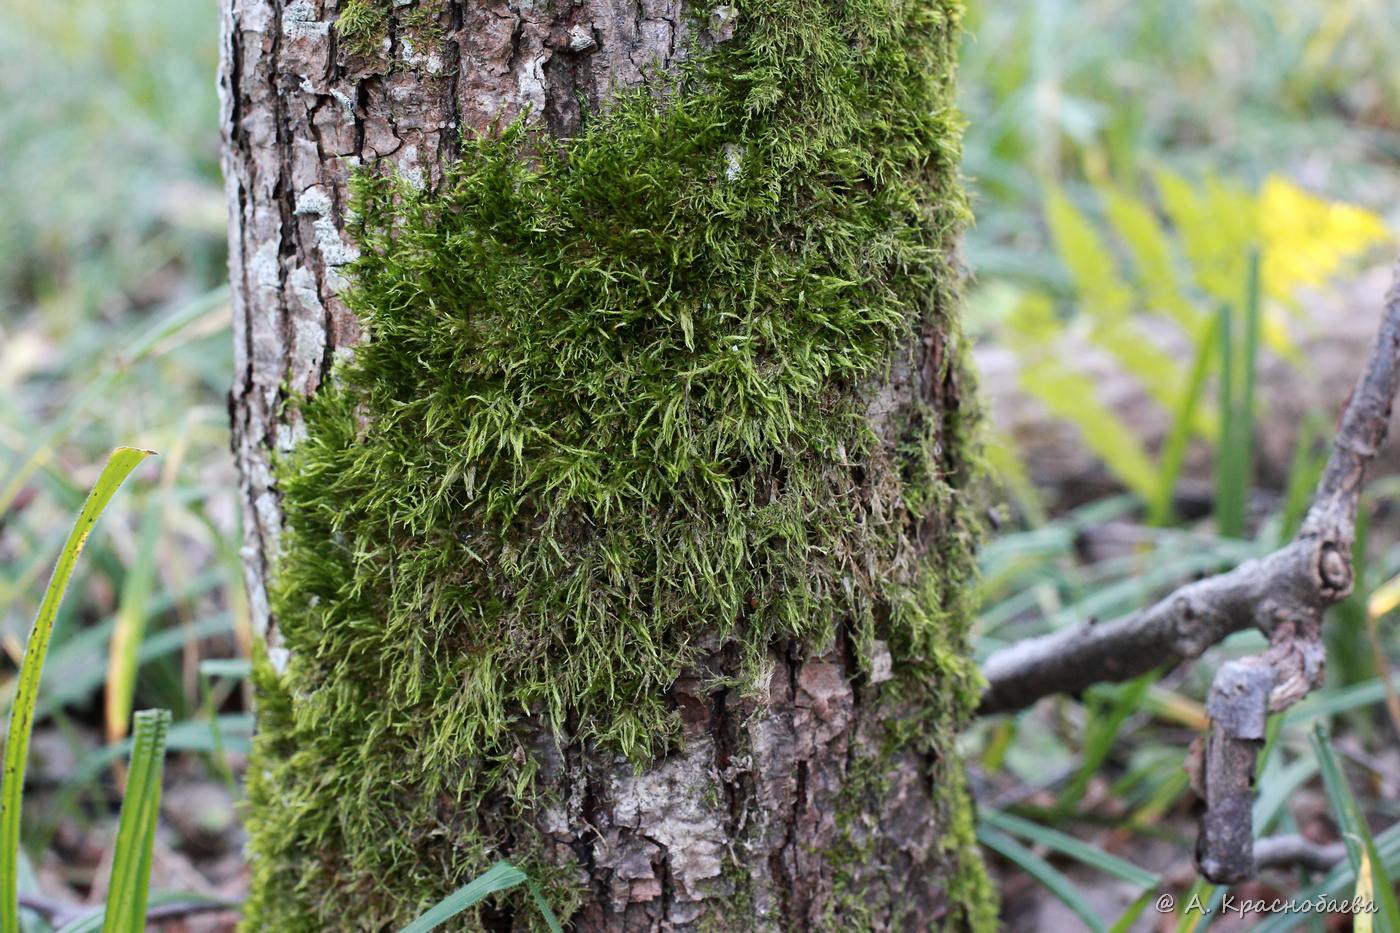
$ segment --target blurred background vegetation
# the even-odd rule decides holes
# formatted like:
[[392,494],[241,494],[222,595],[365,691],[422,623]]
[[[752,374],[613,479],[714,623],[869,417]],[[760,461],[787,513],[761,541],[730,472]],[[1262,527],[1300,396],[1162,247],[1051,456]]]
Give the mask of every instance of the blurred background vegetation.
[[[985,548],[979,651],[1083,618],[1122,614],[1181,581],[1269,550],[1295,527],[1376,317],[1400,212],[1400,7],[1389,0],[970,0],[962,62],[966,169],[978,222],[966,235],[967,315],[990,415],[989,445],[1000,529]],[[174,710],[156,886],[237,896],[244,881],[235,799],[250,722],[240,668],[252,639],[238,575],[239,528],[224,397],[232,376],[216,100],[217,6],[210,0],[177,3],[12,0],[0,7],[0,691],[0,713],[7,714],[18,660],[55,553],[108,449],[122,442],[161,450],[115,502],[80,567],[48,660],[25,829],[31,889],[100,899],[119,795],[113,770],[133,707]],[[1235,636],[1192,671],[1102,689],[975,725],[965,743],[1011,928],[1106,928],[1145,908],[1144,892],[1188,889],[1193,824],[1182,760],[1204,717],[1200,700],[1219,659],[1259,648],[1258,635]],[[1334,755],[1386,857],[1400,863],[1400,754],[1387,708],[1390,594],[1381,588],[1400,568],[1400,537],[1387,527],[1399,482],[1372,484],[1358,591],[1331,619],[1329,688],[1280,719],[1261,777],[1256,829],[1298,830],[1335,840],[1339,821],[1318,770]],[[1261,891],[1352,890],[1345,868],[1333,877],[1267,876]],[[1135,921],[1145,928],[1204,928],[1200,917],[1158,917],[1149,910]]]

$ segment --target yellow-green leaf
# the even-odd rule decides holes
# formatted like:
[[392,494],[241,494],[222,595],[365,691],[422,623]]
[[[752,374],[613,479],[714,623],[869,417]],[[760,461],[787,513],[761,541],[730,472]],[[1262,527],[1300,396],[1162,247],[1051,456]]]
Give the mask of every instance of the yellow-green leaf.
[[1126,318],[1133,308],[1133,293],[1121,277],[1111,253],[1090,221],[1058,188],[1051,190],[1047,198],[1047,219],[1057,251],[1067,267],[1085,311],[1098,322],[1115,322]]
[[1199,331],[1204,315],[1183,292],[1173,259],[1170,238],[1152,210],[1140,200],[1116,188],[1104,187],[1100,192],[1105,202],[1107,220],[1129,249],[1138,276],[1142,283],[1148,305],[1172,318],[1189,334],[1194,335]]
[[1373,933],[1373,915],[1367,908],[1374,902],[1373,874],[1368,847],[1362,846],[1356,881],[1354,901],[1361,907],[1353,913],[1353,933]]

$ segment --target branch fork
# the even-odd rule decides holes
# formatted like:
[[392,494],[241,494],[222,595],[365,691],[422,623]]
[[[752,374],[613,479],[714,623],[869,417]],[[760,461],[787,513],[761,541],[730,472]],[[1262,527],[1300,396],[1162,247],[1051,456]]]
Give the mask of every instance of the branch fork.
[[982,668],[987,681],[980,709],[982,713],[1015,711],[1055,693],[1076,693],[1096,683],[1122,681],[1195,658],[1233,632],[1257,626],[1269,639],[1269,648],[1260,655],[1227,662],[1215,674],[1207,705],[1212,727],[1194,764],[1193,784],[1206,803],[1197,844],[1197,861],[1203,875],[1215,883],[1235,883],[1254,876],[1259,866],[1276,860],[1259,854],[1252,827],[1253,779],[1268,714],[1286,709],[1321,684],[1326,666],[1320,631],[1326,609],[1350,595],[1355,580],[1351,559],[1357,509],[1366,467],[1384,445],[1400,377],[1400,268],[1398,264],[1379,330],[1364,369],[1348,401],[1310,509],[1295,539],[1270,555],[1209,578],[1184,585],[1156,604],[1109,623],[1090,623],[1020,642],[993,654]]

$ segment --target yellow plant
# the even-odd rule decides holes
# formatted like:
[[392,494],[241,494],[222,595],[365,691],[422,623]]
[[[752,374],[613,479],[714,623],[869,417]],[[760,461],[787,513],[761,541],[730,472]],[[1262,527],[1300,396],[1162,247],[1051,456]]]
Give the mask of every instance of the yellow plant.
[[[1154,465],[1130,429],[1096,398],[1096,384],[1075,365],[1075,353],[1065,339],[1073,334],[1112,355],[1165,411],[1182,420],[1181,432],[1214,442],[1221,428],[1217,411],[1200,403],[1205,367],[1213,363],[1213,325],[1222,307],[1238,318],[1250,304],[1249,284],[1252,256],[1259,255],[1259,337],[1272,351],[1296,363],[1301,361],[1286,328],[1299,289],[1322,287],[1350,261],[1392,238],[1381,218],[1365,209],[1313,196],[1282,177],[1270,176],[1256,194],[1236,183],[1210,175],[1199,185],[1163,168],[1153,174],[1160,207],[1120,188],[1102,185],[1095,189],[1103,204],[1104,230],[1057,187],[1047,193],[1045,211],[1052,242],[1069,276],[1073,299],[1070,308],[1058,307],[1052,295],[1037,291],[1018,293],[1011,302],[1004,337],[1018,356],[1020,388],[1044,403],[1054,415],[1075,424],[1085,442],[1131,490],[1151,501],[1163,501],[1163,484],[1173,484],[1179,463]],[[1143,326],[1153,315],[1176,324],[1195,348],[1196,364],[1164,349]]]
[[1272,176],[1265,182],[1258,198],[1259,233],[1263,246],[1262,282],[1267,295],[1281,302],[1291,303],[1297,290],[1302,287],[1321,287],[1339,271],[1347,260],[1390,240],[1391,236],[1382,219],[1373,213],[1352,205],[1327,201],[1309,194],[1281,177]]

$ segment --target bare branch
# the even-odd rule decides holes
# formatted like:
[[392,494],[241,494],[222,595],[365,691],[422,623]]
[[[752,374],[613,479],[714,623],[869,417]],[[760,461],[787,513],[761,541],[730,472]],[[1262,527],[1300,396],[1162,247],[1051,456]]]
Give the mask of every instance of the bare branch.
[[1057,693],[1076,693],[1096,683],[1128,680],[1154,669],[1169,668],[1196,657],[1228,635],[1256,624],[1261,612],[1282,611],[1314,598],[1320,587],[1313,583],[1322,560],[1321,549],[1313,542],[1296,541],[1265,558],[1248,561],[1226,573],[1184,586],[1154,605],[1107,624],[1090,622],[1051,634],[1021,641],[993,654],[982,667],[988,684],[983,694],[980,713],[1008,712],[1026,707],[1042,697]]
[[1019,642],[993,654],[982,667],[988,682],[979,712],[990,713],[1022,709],[1048,694],[1077,692],[1096,683],[1120,681],[1192,659],[1231,633],[1258,625],[1270,638],[1269,658],[1278,670],[1269,708],[1280,709],[1304,696],[1321,675],[1321,650],[1316,645],[1324,610],[1349,595],[1354,580],[1350,557],[1358,502],[1366,467],[1384,443],[1400,373],[1400,279],[1396,279],[1387,294],[1385,313],[1365,368],[1347,404],[1328,463],[1303,526],[1293,542],[1264,558],[1247,562],[1223,574],[1183,586],[1156,604],[1110,623],[1087,622],[1071,629]]
[[1315,871],[1326,871],[1347,857],[1345,843],[1317,844],[1300,835],[1288,834],[1259,839],[1254,845],[1254,858],[1256,870],[1272,868],[1300,867]]

